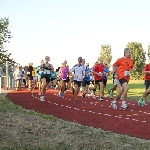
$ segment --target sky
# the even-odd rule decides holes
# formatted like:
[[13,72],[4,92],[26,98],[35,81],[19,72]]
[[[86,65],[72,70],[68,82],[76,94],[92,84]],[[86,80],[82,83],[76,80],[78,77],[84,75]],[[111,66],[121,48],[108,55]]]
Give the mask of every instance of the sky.
[[11,34],[13,37],[7,45],[6,43],[6,48],[11,53],[13,58],[19,63],[24,66],[31,62],[36,66],[40,65],[40,60],[44,59],[46,55],[51,57],[51,63],[56,69],[66,59],[70,66],[76,65],[78,57],[82,56],[86,61],[92,65],[100,54],[101,45],[109,44],[112,49],[112,63],[116,62],[116,59],[123,56],[123,51],[128,42],[141,42],[144,50],[147,51],[150,40],[150,0],[0,0],[0,17],[9,17]]

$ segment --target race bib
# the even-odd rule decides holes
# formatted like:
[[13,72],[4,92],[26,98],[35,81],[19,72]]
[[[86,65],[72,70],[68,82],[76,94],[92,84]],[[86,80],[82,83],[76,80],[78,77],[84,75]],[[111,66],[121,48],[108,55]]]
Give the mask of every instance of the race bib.
[[63,82],[64,81],[67,80],[62,78]]
[[48,72],[44,69],[43,73],[46,74]]
[[46,73],[49,74],[50,74],[50,70],[46,70]]
[[102,72],[100,72],[99,71],[98,76],[102,76]]
[[27,72],[27,74],[30,74],[30,72]]
[[77,80],[82,81],[83,80],[83,76],[82,75],[78,75]]
[[130,71],[124,71],[124,76],[130,76]]

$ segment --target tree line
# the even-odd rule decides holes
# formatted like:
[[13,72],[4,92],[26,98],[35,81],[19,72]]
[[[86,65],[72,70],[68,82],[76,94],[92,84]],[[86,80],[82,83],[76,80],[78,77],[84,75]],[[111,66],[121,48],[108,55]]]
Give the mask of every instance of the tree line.
[[[148,48],[145,52],[144,50],[141,43],[139,42],[128,42],[126,46],[126,47],[131,49],[131,58],[134,60],[136,71],[131,71],[131,79],[138,80],[143,78],[142,72],[144,67],[146,63],[146,54],[148,57],[150,63],[150,43],[148,44]],[[109,68],[113,65],[111,64],[112,58],[112,49],[110,45],[106,44],[107,45],[101,45],[100,55],[98,56],[98,60],[102,58],[104,61],[104,62],[108,64]],[[147,54],[146,52],[147,50]],[[111,72],[110,73],[111,75]]]
[[[148,57],[150,63],[150,43],[148,44],[148,48],[145,52],[144,50],[141,43],[137,42],[128,42],[126,46],[127,47],[131,49],[131,56],[133,59],[135,64],[136,70],[135,72],[131,72],[131,78],[134,79],[140,79],[142,75],[142,71],[144,66],[146,63],[146,54]],[[16,64],[16,61],[12,58],[11,57],[11,53],[9,53],[5,46],[6,43],[9,43],[11,38],[12,38],[10,28],[9,30],[9,25],[10,23],[9,18],[2,18],[1,16],[0,21],[0,66],[4,66],[5,69],[5,65],[6,61],[12,66]],[[98,61],[101,57],[107,63],[109,67],[111,67],[112,55],[112,49],[110,45],[106,44],[107,45],[101,45],[100,56],[99,54]],[[147,54],[146,52],[147,50]]]

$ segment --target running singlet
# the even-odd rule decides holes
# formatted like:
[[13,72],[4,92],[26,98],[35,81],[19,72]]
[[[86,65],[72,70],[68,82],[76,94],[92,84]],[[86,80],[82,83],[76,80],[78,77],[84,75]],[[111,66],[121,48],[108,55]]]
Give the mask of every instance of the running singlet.
[[68,67],[62,66],[61,69],[61,75],[60,76],[62,80],[65,79],[66,80],[68,76],[68,70],[69,72]]
[[56,79],[56,72],[55,71],[51,71],[50,73],[51,79]]
[[43,63],[40,67],[40,69],[42,69],[44,75],[49,76],[50,76],[51,69],[51,65],[50,64],[47,66],[44,64]]
[[37,72],[39,79],[42,75],[43,71],[39,65],[36,69],[36,74]]
[[[105,69],[104,67],[104,73],[109,73],[109,70],[107,66]],[[105,80],[107,80],[107,75],[104,75],[103,78]]]
[[90,81],[91,79],[90,75],[91,76],[90,74],[91,70],[90,68],[86,68],[85,71],[85,79],[86,81]]

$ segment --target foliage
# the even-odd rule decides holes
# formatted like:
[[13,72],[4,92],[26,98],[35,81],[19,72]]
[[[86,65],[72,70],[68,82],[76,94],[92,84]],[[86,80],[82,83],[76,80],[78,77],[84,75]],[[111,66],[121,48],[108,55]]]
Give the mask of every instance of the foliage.
[[111,46],[106,44],[107,45],[101,45],[100,57],[99,55],[98,60],[103,59],[106,64],[110,67],[111,65],[112,57],[112,53]]
[[131,73],[132,79],[138,80],[138,78],[139,80],[142,74],[142,71],[145,64],[146,58],[146,51],[145,53],[141,43],[137,42],[129,42],[127,45],[127,47],[131,49],[131,58],[134,60],[136,71],[132,71]]
[[13,65],[14,63],[15,65],[15,61],[11,58],[9,57],[11,57],[11,53],[8,53],[8,50],[5,49],[5,44],[8,43],[10,42],[8,41],[12,38],[11,33],[11,31],[9,29],[9,19],[7,18],[0,18],[0,65],[4,65],[6,61],[10,62],[8,63]]

